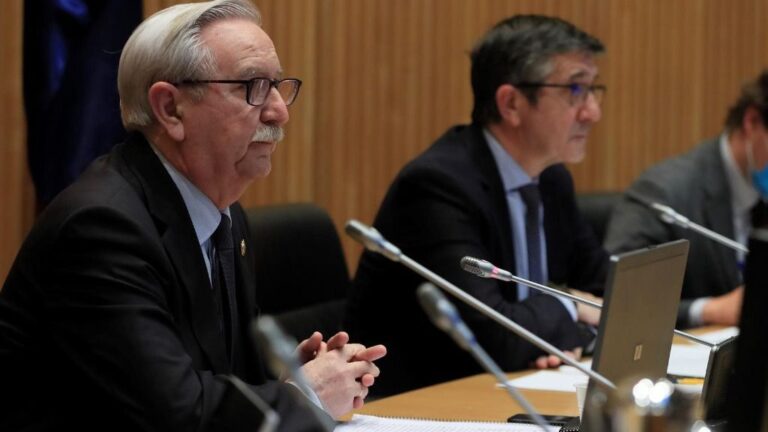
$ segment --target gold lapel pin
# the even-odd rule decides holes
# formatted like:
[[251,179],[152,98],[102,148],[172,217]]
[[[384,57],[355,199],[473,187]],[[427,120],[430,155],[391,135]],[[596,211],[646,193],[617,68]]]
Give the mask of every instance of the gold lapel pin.
[[243,257],[246,255],[246,244],[244,239],[241,239],[240,246],[240,252]]

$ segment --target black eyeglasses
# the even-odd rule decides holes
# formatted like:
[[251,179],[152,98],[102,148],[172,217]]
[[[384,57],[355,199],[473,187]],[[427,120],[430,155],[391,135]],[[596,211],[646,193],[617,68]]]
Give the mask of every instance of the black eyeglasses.
[[248,80],[184,80],[179,84],[204,84],[213,83],[236,84],[241,84],[246,86],[245,99],[248,104],[254,106],[260,106],[264,104],[271,88],[275,88],[281,96],[286,106],[289,106],[295,101],[302,83],[301,80],[294,78],[278,79],[262,78],[255,78]]
[[585,104],[588,96],[591,93],[594,97],[598,105],[602,102],[603,97],[607,89],[605,85],[591,85],[576,83],[561,84],[549,83],[524,82],[516,84],[517,87],[539,88],[543,87],[564,88],[569,90],[570,102],[572,106],[581,105]]

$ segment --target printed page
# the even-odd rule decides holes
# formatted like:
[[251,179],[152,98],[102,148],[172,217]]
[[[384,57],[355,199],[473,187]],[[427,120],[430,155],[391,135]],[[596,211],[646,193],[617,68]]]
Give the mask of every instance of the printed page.
[[[339,425],[333,431],[338,432],[355,432],[359,431],[374,432],[460,432],[468,431],[479,432],[526,432],[541,431],[541,428],[535,425],[504,423],[482,422],[460,422],[396,418],[380,417],[354,414],[350,421]],[[556,432],[560,430],[560,426],[549,426],[546,432]]]

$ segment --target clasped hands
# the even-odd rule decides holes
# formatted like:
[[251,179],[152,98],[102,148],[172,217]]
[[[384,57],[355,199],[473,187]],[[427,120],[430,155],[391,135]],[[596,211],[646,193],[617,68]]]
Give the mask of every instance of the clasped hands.
[[360,344],[349,343],[349,335],[345,332],[340,332],[323,342],[323,335],[319,332],[314,332],[311,336],[300,343],[296,349],[296,354],[303,365],[301,369],[311,387],[321,401],[327,412],[334,418],[338,418],[352,410],[362,407],[370,387],[379,375],[379,369],[373,362],[383,357],[386,353],[386,349],[382,344],[367,348]]

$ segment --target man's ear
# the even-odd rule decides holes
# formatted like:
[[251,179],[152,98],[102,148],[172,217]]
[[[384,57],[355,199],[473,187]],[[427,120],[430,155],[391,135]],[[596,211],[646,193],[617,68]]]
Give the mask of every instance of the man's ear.
[[748,106],[745,110],[744,114],[742,118],[742,123],[741,125],[745,135],[750,140],[756,131],[765,129],[766,125],[763,124],[763,119],[761,115],[757,109],[753,106]]
[[153,84],[148,91],[148,100],[158,125],[163,132],[175,141],[179,142],[184,140],[185,135],[184,124],[182,120],[183,111],[180,104],[181,94],[177,87],[169,83],[160,81]]
[[498,111],[503,122],[515,127],[520,124],[520,110],[525,96],[516,88],[510,84],[503,84],[497,88],[495,95],[495,99]]

